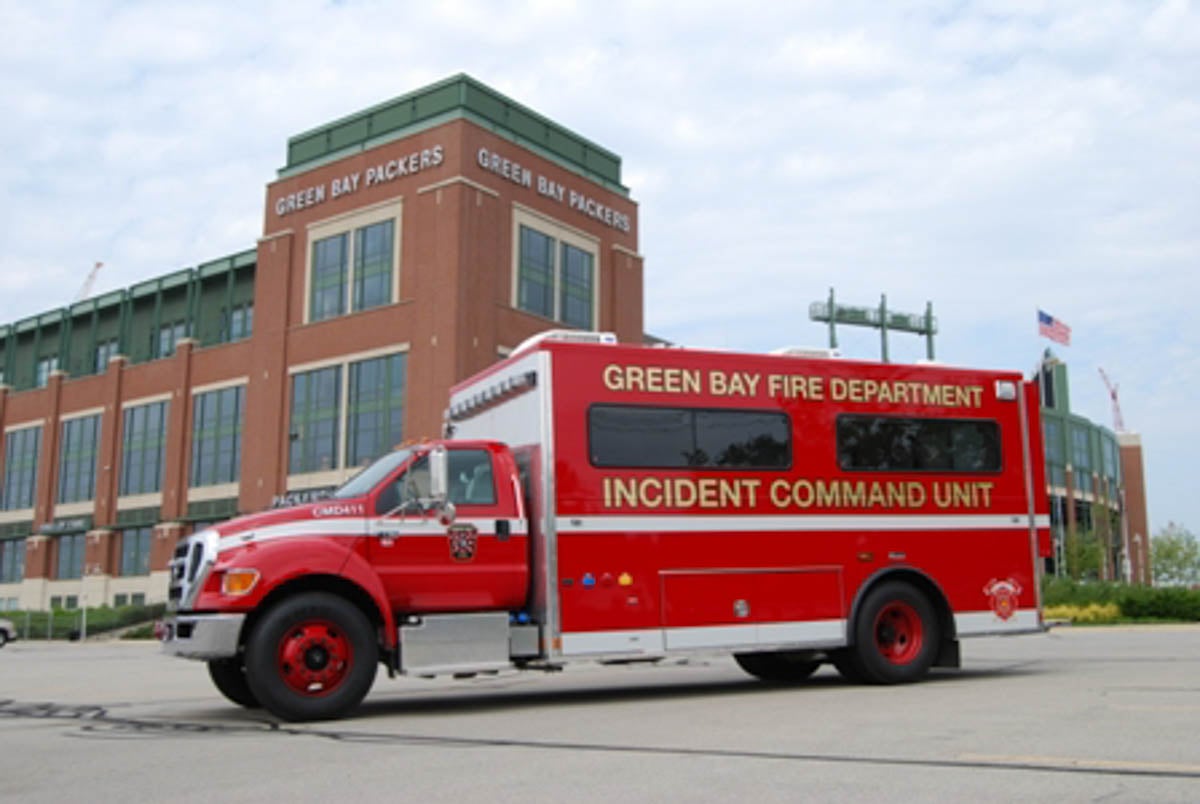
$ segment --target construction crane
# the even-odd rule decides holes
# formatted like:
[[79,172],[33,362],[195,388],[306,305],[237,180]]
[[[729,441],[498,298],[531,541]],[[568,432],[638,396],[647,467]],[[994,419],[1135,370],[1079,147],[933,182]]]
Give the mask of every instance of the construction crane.
[[102,262],[97,261],[89,273],[79,291],[73,301],[73,303],[81,301],[89,297],[95,282],[98,272],[103,266]]
[[1114,428],[1116,432],[1125,432],[1125,427],[1119,403],[1118,393],[1119,391],[1119,385],[1112,382],[1107,374],[1102,367],[1098,368],[1101,377],[1110,395]]

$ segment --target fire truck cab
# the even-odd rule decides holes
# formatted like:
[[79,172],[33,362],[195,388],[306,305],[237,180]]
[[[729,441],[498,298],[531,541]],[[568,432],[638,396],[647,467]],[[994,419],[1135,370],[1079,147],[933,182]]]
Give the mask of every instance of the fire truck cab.
[[918,680],[933,666],[958,666],[960,637],[1041,630],[1037,566],[1050,547],[1036,385],[1011,372],[620,345],[607,334],[569,332],[544,335],[451,390],[444,439],[397,450],[373,463],[327,499],[234,519],[185,538],[171,561],[171,616],[160,625],[166,652],[207,662],[214,683],[229,700],[297,721],[338,717],[352,710],[368,692],[380,662],[392,673],[421,676],[515,669],[556,669],[571,661],[655,660],[678,653],[725,652],[751,675],[775,682],[801,681],[827,661],[852,682],[894,683]]

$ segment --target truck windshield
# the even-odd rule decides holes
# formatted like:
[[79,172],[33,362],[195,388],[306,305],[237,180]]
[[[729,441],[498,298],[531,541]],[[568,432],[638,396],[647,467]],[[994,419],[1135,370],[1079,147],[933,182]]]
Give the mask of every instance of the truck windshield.
[[341,499],[361,496],[366,494],[398,467],[407,461],[414,454],[412,449],[402,449],[383,456],[354,476],[336,491],[331,496],[336,499]]

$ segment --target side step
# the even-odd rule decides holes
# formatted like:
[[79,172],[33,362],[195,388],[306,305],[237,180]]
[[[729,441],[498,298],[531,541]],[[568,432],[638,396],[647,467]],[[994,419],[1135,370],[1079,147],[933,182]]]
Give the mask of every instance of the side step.
[[539,626],[532,624],[511,624],[508,612],[485,612],[479,613],[413,616],[399,627],[399,671],[404,674],[429,675],[480,672],[511,667],[513,658],[534,658],[539,654],[540,640]]

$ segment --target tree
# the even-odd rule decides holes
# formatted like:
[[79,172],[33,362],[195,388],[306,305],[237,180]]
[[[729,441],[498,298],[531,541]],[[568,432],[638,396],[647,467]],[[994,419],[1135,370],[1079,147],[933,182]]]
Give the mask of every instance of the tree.
[[1195,536],[1184,526],[1170,522],[1154,535],[1151,541],[1151,561],[1155,586],[1188,586],[1200,583],[1200,544]]

